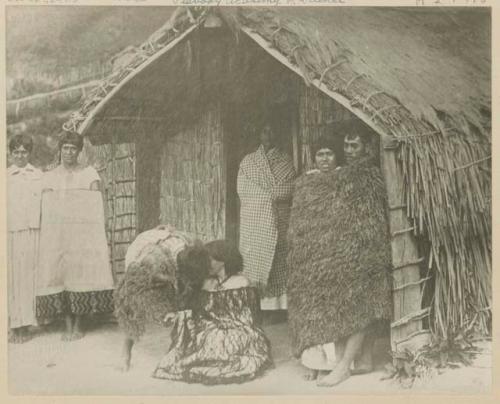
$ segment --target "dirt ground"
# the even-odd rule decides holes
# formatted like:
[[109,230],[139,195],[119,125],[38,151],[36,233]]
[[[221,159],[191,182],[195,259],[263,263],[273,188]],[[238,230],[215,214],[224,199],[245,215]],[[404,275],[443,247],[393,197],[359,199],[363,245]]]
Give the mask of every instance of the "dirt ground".
[[[153,328],[134,348],[131,370],[125,374],[119,370],[122,336],[115,322],[102,320],[91,325],[82,341],[64,342],[60,340],[61,324],[55,324],[38,330],[36,337],[25,344],[9,344],[9,394],[66,395],[273,395],[277,394],[296,395],[309,395],[405,392],[398,382],[380,379],[384,376],[383,365],[388,359],[388,341],[378,341],[378,369],[371,374],[352,377],[340,385],[332,388],[318,388],[315,383],[302,380],[302,367],[291,355],[286,323],[263,327],[271,342],[275,367],[258,379],[248,383],[219,386],[206,386],[154,379],[151,374],[159,360],[169,346],[169,329]],[[491,388],[491,342],[481,342],[482,352],[471,367],[448,370],[425,381],[420,382],[413,390],[446,393],[488,393]]]

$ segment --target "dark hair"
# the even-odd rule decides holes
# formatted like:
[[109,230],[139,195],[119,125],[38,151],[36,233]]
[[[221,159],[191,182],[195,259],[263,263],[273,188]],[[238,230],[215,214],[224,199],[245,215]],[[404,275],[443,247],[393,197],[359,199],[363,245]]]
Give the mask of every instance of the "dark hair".
[[280,129],[281,123],[280,115],[277,111],[273,111],[265,110],[259,117],[256,123],[256,128],[259,134],[263,130],[265,126],[269,126],[274,134],[277,135]]
[[353,120],[355,121],[350,121],[342,127],[344,139],[347,137],[352,138],[359,137],[362,143],[366,145],[371,142],[370,129],[362,122],[358,120]]
[[83,148],[83,137],[77,133],[75,132],[70,132],[68,131],[63,133],[63,134],[59,140],[59,150],[61,150],[64,144],[70,144],[76,146],[80,152]]
[[322,149],[330,149],[333,153],[337,155],[336,151],[335,142],[333,136],[329,136],[323,135],[315,141],[312,145],[312,157],[314,158],[317,152]]
[[235,275],[237,273],[242,271],[243,267],[243,259],[241,254],[237,248],[225,240],[215,240],[204,244],[209,254],[213,259],[217,261],[224,262],[226,275],[229,276]]
[[178,253],[177,258],[177,283],[179,295],[178,298],[178,305],[182,308],[190,308],[194,307],[197,295],[202,286],[203,282],[209,275],[210,259],[207,250],[201,241],[196,240],[193,246],[188,246]]
[[25,149],[30,153],[32,152],[33,146],[33,139],[28,135],[21,134],[15,136],[10,140],[9,145],[9,151],[12,152],[16,149],[22,146]]
[[208,275],[208,270],[210,266],[210,261],[207,249],[204,247],[202,242],[195,241],[194,245],[188,246],[177,255],[177,263],[179,275],[185,278],[186,281],[196,287],[201,285],[203,281]]

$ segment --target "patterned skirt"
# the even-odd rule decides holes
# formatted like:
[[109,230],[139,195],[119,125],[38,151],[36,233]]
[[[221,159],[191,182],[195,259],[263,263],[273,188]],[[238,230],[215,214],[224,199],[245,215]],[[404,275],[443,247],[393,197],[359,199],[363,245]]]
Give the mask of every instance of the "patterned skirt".
[[36,313],[39,318],[53,317],[63,314],[74,314],[78,315],[113,312],[113,300],[114,280],[109,261],[109,254],[106,237],[101,193],[81,190],[66,190],[45,194],[42,200],[42,218],[41,222],[39,263],[37,274]]
[[215,292],[202,291],[200,295],[201,310],[196,314],[189,310],[178,313],[172,332],[172,343],[168,352],[161,360],[153,374],[155,378],[183,381],[188,383],[217,384],[240,383],[254,379],[273,366],[269,343],[263,331],[256,324],[258,317],[258,296],[254,288],[242,288]]
[[113,312],[114,307],[113,302],[113,290],[82,292],[63,291],[55,294],[40,296],[36,297],[36,314],[38,318],[52,318],[61,315],[70,314],[79,315],[92,314],[109,313]]

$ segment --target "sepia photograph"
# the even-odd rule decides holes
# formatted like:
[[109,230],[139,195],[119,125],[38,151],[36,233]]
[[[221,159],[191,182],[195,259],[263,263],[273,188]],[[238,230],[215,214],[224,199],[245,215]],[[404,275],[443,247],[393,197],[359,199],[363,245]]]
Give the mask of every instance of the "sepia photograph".
[[6,295],[7,369],[8,394],[18,396],[263,396],[317,396],[349,394],[491,394],[493,361],[492,295],[492,7],[480,2],[427,6],[424,1],[411,2],[413,7],[316,5],[304,0],[299,8],[256,1],[257,6],[187,0],[175,5],[38,5],[7,3],[4,8],[5,20]]

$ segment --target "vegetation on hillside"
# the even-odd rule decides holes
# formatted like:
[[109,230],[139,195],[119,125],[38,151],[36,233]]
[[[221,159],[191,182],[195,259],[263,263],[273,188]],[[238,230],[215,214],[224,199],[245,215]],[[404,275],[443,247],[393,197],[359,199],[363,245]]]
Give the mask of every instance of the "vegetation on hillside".
[[[104,7],[86,6],[72,7],[8,6],[6,10],[6,53],[7,99],[11,100],[56,90],[102,77],[108,73],[111,67],[109,61],[111,57],[130,45],[139,45],[154,31],[168,20],[173,11],[173,7]],[[44,169],[51,165],[57,157],[57,138],[62,129],[62,125],[69,115],[78,106],[72,93],[55,99],[41,99],[31,105],[29,111],[24,111],[20,114],[8,114],[7,127],[7,143],[14,134],[24,133],[33,137],[35,145],[31,161],[34,165]]]
[[65,7],[11,6],[6,9],[7,32],[6,39],[6,61],[8,100],[48,91],[94,78],[102,77],[109,69],[108,62],[111,57],[127,46],[142,43],[149,35],[166,21],[173,11],[173,7],[97,7],[93,6]]

